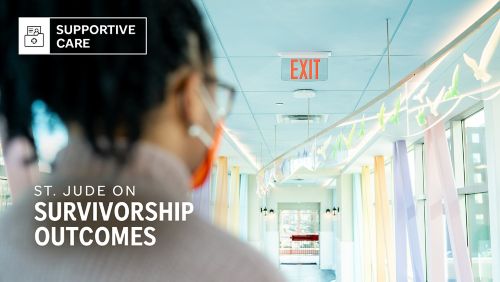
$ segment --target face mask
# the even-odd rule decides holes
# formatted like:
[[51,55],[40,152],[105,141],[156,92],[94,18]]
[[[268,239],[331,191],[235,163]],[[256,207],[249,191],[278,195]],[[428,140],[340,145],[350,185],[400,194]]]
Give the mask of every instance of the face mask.
[[[209,146],[202,141],[208,148],[204,159],[198,167],[193,173],[191,177],[191,184],[193,189],[197,189],[201,187],[205,182],[210,174],[212,167],[213,162],[216,156],[217,151],[219,146],[223,131],[222,128],[222,123],[218,123],[216,127],[214,136],[213,140]],[[200,139],[204,138],[199,137]]]
[[206,146],[207,150],[204,160],[202,162],[193,173],[191,177],[191,184],[193,189],[197,189],[201,187],[205,182],[210,174],[211,168],[217,152],[223,132],[223,128],[221,120],[217,122],[218,118],[212,109],[216,107],[208,98],[208,92],[205,88],[204,92],[201,96],[202,101],[204,104],[212,120],[216,125],[213,139],[201,126],[194,124],[190,126],[188,132],[190,136],[199,138],[202,143]]

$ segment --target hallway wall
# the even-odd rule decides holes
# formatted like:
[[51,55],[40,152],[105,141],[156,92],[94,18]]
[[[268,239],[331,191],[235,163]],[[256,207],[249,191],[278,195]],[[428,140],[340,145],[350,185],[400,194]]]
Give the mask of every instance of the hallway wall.
[[259,250],[262,250],[261,229],[261,220],[260,216],[261,199],[259,199],[256,192],[257,188],[256,175],[248,175],[248,187],[247,191],[248,207],[248,225],[247,232],[248,230],[247,238],[249,244],[250,244]]

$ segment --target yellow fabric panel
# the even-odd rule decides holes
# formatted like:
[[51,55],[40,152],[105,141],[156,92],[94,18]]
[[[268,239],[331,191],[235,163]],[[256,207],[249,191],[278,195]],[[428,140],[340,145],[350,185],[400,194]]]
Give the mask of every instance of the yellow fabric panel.
[[217,165],[216,188],[216,196],[215,205],[214,220],[215,224],[219,226],[224,229],[227,229],[228,205],[228,162],[227,157],[223,156],[219,156],[217,160]]
[[363,281],[368,282],[373,281],[372,260],[372,252],[373,254],[372,245],[373,240],[372,209],[373,201],[371,193],[370,177],[369,166],[362,166],[361,181],[362,206],[363,220],[363,256],[362,260],[363,264]]
[[389,205],[386,181],[384,158],[383,156],[376,156],[375,159],[374,173],[375,179],[375,211],[376,233],[376,245],[377,281],[388,281],[392,282],[395,281],[395,264],[394,243],[391,220],[389,210]]

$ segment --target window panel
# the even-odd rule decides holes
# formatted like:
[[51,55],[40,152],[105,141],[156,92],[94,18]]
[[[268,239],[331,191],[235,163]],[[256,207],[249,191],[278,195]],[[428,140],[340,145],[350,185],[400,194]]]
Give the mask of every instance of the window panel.
[[451,131],[448,127],[448,129],[446,129],[445,134],[447,141],[448,148],[450,152],[451,155],[452,153],[452,148],[451,135]]
[[[481,110],[460,121],[450,121],[450,128],[446,130],[446,136],[452,159],[459,196],[460,216],[465,228],[464,232],[467,237],[473,273],[475,281],[492,281],[492,266],[490,232],[490,224],[487,187],[487,161],[485,141],[485,130],[484,111]],[[454,255],[451,249],[450,240],[446,226],[445,228],[445,237],[446,243],[444,253],[447,263],[447,281],[457,281],[454,263]],[[425,217],[425,209],[418,211]],[[409,155],[409,161],[415,162],[415,158],[411,159]],[[421,177],[412,181],[419,181]]]
[[[457,281],[457,273],[455,267],[455,260],[454,255],[452,250],[450,236],[448,226],[446,215],[443,215],[445,222],[445,232],[446,248],[445,253],[446,251],[447,269],[447,278],[449,282],[453,282]],[[459,206],[460,210],[459,209],[459,214],[463,224],[463,226],[466,230],[466,215],[467,213],[466,200],[464,195],[458,195]],[[466,232],[467,231],[463,230],[465,236],[467,236]]]
[[492,281],[492,273],[491,269],[492,263],[490,234],[489,205],[488,193],[478,193],[476,194],[471,194],[466,196],[467,216],[467,231],[469,247],[474,277],[474,281]]
[[464,150],[465,170],[465,176],[466,186],[473,185],[482,185],[487,183],[487,169],[486,171],[487,159],[485,145],[485,130],[484,111],[482,110],[463,120],[465,146]]
[[411,186],[413,196],[414,195],[416,194],[415,191],[416,184],[415,179],[415,150],[412,149],[412,150],[408,152],[407,157],[408,157],[409,173],[411,181]]

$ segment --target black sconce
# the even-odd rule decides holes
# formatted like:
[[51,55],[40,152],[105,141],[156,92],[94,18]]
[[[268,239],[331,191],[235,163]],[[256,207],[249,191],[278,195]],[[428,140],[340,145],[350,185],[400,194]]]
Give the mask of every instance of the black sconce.
[[339,212],[340,214],[340,207],[334,207],[331,209],[326,209],[326,214],[331,214],[332,212],[333,216],[334,216],[338,214]]
[[268,207],[263,207],[265,208],[260,208],[260,212],[265,216],[267,216],[269,213],[269,215],[273,215],[274,214],[274,210],[273,209],[269,209],[269,212],[267,208]]

